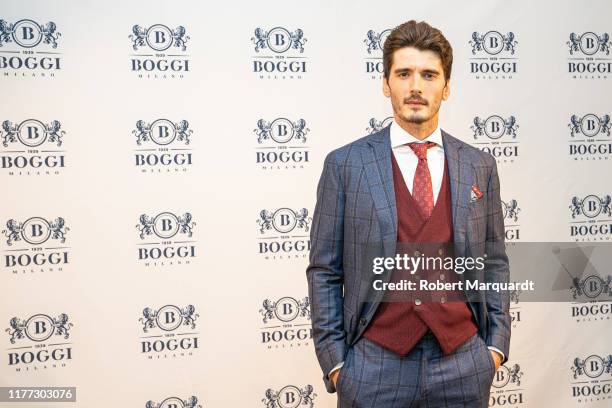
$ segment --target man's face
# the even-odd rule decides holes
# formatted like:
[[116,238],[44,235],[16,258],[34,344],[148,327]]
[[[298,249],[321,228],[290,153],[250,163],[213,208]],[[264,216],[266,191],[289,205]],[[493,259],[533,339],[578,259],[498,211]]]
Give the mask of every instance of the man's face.
[[383,91],[386,96],[391,98],[392,105],[395,116],[401,121],[407,123],[420,124],[425,123],[437,116],[442,100],[446,100],[450,94],[450,81],[445,81],[441,60],[437,53],[428,50],[422,51],[412,47],[403,47],[394,52],[390,69],[389,78],[383,78]]

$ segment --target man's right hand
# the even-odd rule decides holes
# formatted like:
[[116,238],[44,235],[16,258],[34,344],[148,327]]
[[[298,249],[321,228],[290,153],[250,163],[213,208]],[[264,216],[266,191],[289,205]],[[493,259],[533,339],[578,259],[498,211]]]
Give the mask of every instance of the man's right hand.
[[336,370],[330,374],[330,378],[334,386],[335,389],[336,387],[337,380],[340,370],[341,372],[341,369],[337,369],[339,370]]

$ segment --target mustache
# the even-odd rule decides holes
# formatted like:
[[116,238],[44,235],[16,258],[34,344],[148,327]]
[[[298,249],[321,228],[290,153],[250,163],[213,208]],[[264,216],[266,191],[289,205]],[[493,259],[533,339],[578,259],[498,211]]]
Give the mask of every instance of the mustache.
[[413,97],[403,99],[405,104],[412,103],[420,103],[424,105],[426,105],[428,104],[427,100],[417,96],[413,96]]

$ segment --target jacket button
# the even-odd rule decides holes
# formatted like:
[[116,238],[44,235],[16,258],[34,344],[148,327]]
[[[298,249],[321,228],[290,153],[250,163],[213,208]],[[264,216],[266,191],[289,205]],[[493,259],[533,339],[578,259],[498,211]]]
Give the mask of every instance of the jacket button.
[[359,325],[365,326],[367,322],[368,321],[364,318],[361,318],[359,322],[361,324]]
[[422,302],[421,301],[418,297],[416,300],[415,298],[415,305],[421,305]]

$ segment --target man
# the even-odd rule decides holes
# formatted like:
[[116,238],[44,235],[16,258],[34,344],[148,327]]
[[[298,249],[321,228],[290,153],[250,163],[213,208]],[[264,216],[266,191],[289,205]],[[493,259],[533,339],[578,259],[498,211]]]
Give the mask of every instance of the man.
[[385,42],[383,52],[383,94],[391,99],[394,120],[390,126],[333,151],[327,156],[317,191],[317,201],[312,223],[310,262],[307,272],[315,348],[327,390],[333,392],[338,390],[338,407],[487,407],[490,389],[495,372],[508,359],[510,335],[509,295],[505,292],[480,292],[466,300],[423,302],[419,298],[401,302],[385,302],[386,298],[364,294],[364,282],[369,282],[368,267],[363,260],[366,248],[380,248],[378,256],[393,257],[398,243],[450,242],[454,256],[484,256],[484,268],[472,274],[484,281],[504,282],[509,280],[509,266],[504,247],[504,228],[496,163],[493,157],[451,136],[439,128],[438,117],[441,102],[449,97],[453,49],[441,32],[424,22],[409,21],[394,29]]

